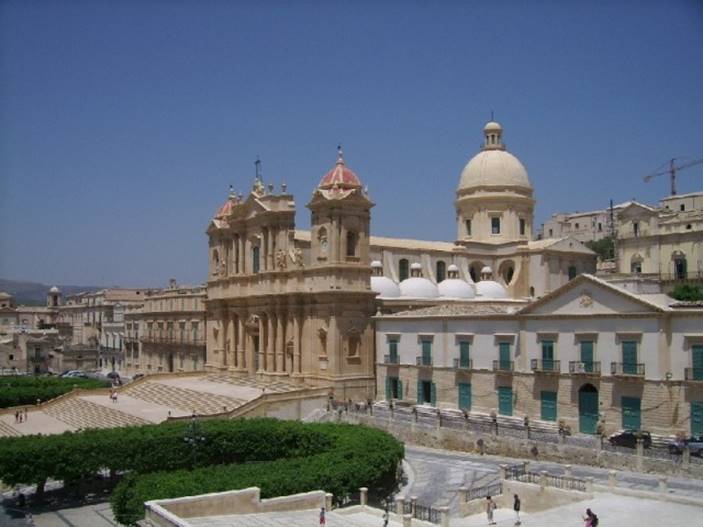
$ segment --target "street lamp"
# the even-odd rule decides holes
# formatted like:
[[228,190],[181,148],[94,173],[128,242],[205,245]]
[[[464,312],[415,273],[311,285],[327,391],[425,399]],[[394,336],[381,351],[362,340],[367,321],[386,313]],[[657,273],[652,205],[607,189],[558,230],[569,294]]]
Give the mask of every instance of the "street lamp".
[[191,422],[186,432],[184,440],[191,447],[192,465],[192,469],[196,468],[197,458],[197,452],[198,446],[206,441],[206,438],[196,418],[195,412],[193,412],[191,418]]

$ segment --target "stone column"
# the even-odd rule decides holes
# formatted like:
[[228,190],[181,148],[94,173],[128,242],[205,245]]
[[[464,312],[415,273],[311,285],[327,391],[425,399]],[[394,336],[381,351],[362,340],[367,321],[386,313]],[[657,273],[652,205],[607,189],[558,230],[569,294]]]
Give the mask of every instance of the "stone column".
[[585,478],[586,481],[585,490],[588,494],[593,492],[593,487],[594,481],[593,477],[589,477]]
[[333,494],[331,493],[326,493],[325,498],[326,510],[331,512],[332,508],[332,504]]
[[274,315],[270,313],[267,313],[267,327],[266,350],[266,359],[265,370],[271,372],[269,371],[274,371],[274,327]]
[[507,475],[507,471],[508,465],[506,464],[500,464],[499,466],[500,472],[500,476],[501,480],[505,480]]
[[643,455],[644,449],[643,441],[641,438],[637,438],[636,443],[636,466],[638,471],[642,471],[643,467],[643,459],[644,453]]
[[613,488],[617,486],[617,472],[614,470],[610,470],[608,473],[608,484],[610,488]]
[[403,527],[411,527],[412,523],[412,517],[414,517],[410,514],[404,514],[402,518],[402,523]]
[[396,514],[403,516],[404,512],[404,502],[405,500],[403,496],[398,496],[395,498],[395,502]]
[[239,274],[246,274],[246,255],[245,238],[245,234],[240,234],[238,241],[239,247],[238,251],[239,255]]
[[286,370],[284,361],[285,359],[284,347],[285,349],[284,321],[284,317],[280,312],[277,316],[276,337],[275,343],[276,363],[276,372],[283,372]]
[[360,493],[360,505],[365,506],[367,505],[368,492],[368,488],[366,487],[362,487],[359,489]]
[[440,511],[440,519],[441,517],[440,523],[441,527],[449,527],[450,524],[449,519],[449,507],[444,506],[437,509]]
[[564,465],[564,475],[568,477],[572,477],[572,465],[568,464],[566,465]]
[[242,312],[238,312],[237,318],[238,330],[237,354],[238,356],[238,366],[242,369],[247,367],[246,359],[246,337],[245,314]]
[[411,513],[414,518],[416,515],[417,496],[411,496],[411,504],[412,506]]
[[539,476],[539,480],[540,490],[544,490],[546,486],[547,482],[547,471],[542,470],[544,471],[540,471]]
[[259,313],[259,333],[258,352],[255,350],[252,351],[258,355],[257,363],[258,361],[257,372],[261,372],[264,371],[266,342],[265,338],[266,336],[266,317],[264,313]]

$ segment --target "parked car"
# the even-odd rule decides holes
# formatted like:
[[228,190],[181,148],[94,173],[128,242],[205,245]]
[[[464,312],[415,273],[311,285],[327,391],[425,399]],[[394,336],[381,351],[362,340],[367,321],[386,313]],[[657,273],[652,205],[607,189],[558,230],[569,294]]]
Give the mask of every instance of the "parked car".
[[64,373],[59,377],[64,378],[87,378],[88,376],[86,373],[80,370],[70,370]]
[[630,448],[635,448],[638,438],[642,438],[644,448],[650,448],[652,443],[651,435],[649,432],[636,430],[623,430],[623,431],[613,434],[607,439],[612,446],[618,446]]
[[137,373],[133,375],[132,379],[133,381],[141,378],[145,376],[145,374],[143,373]]
[[668,449],[671,454],[679,455],[683,453],[684,448],[687,446],[692,456],[703,457],[703,435],[695,437],[689,437],[675,440],[668,444]]

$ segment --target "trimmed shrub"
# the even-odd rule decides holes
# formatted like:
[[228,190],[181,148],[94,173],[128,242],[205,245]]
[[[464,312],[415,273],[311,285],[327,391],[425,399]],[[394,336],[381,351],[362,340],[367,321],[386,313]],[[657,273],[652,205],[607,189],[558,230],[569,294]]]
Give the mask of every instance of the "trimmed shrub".
[[155,499],[162,499],[239,489],[254,486],[261,487],[261,496],[265,498],[321,489],[333,493],[337,498],[347,496],[362,486],[367,486],[384,496],[395,488],[398,466],[404,455],[403,445],[390,435],[382,431],[361,426],[325,424],[301,425],[308,427],[333,441],[334,445],[331,449],[304,457],[284,458],[263,462],[253,462],[205,467],[189,471],[183,470],[145,474],[132,474],[122,480],[113,493],[111,500],[113,512],[117,521],[126,524],[133,524],[143,517],[144,502]]
[[33,377],[29,376],[0,376],[0,408],[35,404],[37,400],[45,401],[71,391],[75,387],[86,389],[92,389],[110,387],[110,382],[86,378]]

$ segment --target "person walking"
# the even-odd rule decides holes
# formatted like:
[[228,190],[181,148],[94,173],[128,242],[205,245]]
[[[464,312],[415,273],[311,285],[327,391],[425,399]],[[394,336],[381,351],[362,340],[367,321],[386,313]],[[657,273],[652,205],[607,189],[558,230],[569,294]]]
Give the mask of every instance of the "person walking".
[[321,526],[325,526],[326,522],[325,513],[325,507],[322,507],[320,511],[319,521],[319,525]]
[[584,523],[584,527],[597,527],[599,522],[598,516],[592,512],[590,508],[586,508],[586,516],[583,517]]
[[513,525],[517,526],[521,525],[520,515],[521,501],[518,495],[516,493],[514,496],[514,503],[513,507],[515,514],[515,524]]
[[487,496],[486,501],[486,512],[488,521],[488,525],[496,525],[496,522],[494,520],[494,512],[497,507],[495,503],[492,499],[491,496]]

